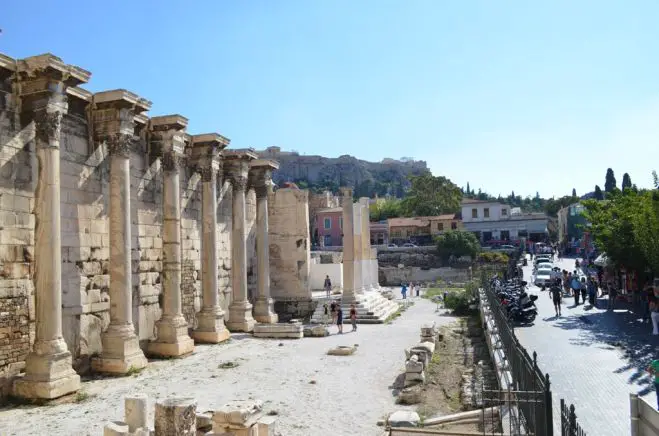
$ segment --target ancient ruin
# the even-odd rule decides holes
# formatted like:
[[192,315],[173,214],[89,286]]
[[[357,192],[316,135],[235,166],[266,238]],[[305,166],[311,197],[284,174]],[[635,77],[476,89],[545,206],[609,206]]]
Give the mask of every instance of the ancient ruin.
[[[296,338],[327,335],[327,329],[304,328],[296,318],[315,309],[309,282],[310,246],[308,192],[293,188],[273,190],[272,176],[279,163],[261,158],[251,149],[229,149],[230,140],[217,133],[192,134],[187,131],[188,120],[181,115],[147,116],[152,102],[123,89],[92,93],[80,87],[92,74],[49,54],[16,60],[0,54],[0,313],[0,397],[11,395],[31,399],[54,399],[77,391],[80,387],[80,375],[91,371],[122,376],[147,366],[147,356],[165,358],[182,357],[193,352],[196,343],[218,344],[229,339],[230,331],[254,333],[257,337]],[[399,307],[378,293],[376,253],[369,243],[368,200],[352,201],[352,190],[343,191],[345,232],[343,306],[347,314],[351,304],[356,304],[359,322],[382,322]]]
[[[256,323],[277,325],[273,296],[287,292],[279,286],[297,288],[309,304],[308,276],[281,268],[269,255],[297,245],[301,256],[309,256],[309,244],[296,240],[295,222],[280,219],[269,225],[270,218],[284,212],[303,214],[308,208],[305,195],[272,192],[272,173],[279,167],[275,161],[260,159],[251,149],[237,150],[227,149],[231,141],[218,133],[188,134],[188,120],[181,115],[147,116],[152,103],[124,89],[91,93],[78,86],[89,81],[91,74],[48,53],[18,60],[0,54],[0,213],[2,221],[0,244],[0,397],[11,394],[30,399],[53,399],[76,391],[80,386],[79,373],[90,371],[122,375],[147,366],[146,354],[156,357],[181,357],[194,351],[194,343],[221,343],[230,337],[229,331],[252,332]],[[302,337],[302,327],[291,323],[294,328],[296,337]],[[302,229],[308,233],[308,211]],[[278,280],[271,291],[271,276]]]

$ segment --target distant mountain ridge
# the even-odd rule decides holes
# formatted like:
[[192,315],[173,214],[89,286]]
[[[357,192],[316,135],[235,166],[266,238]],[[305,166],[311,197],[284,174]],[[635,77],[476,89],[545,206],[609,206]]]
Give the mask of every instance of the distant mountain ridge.
[[273,181],[278,184],[289,182],[294,182],[301,188],[308,188],[315,191],[330,190],[336,193],[341,186],[353,187],[356,196],[390,195],[402,198],[406,190],[410,188],[409,176],[425,174],[429,170],[426,162],[408,158],[396,159],[385,158],[380,162],[370,162],[358,159],[349,155],[343,155],[336,158],[330,158],[317,155],[302,155],[293,151],[282,151],[280,147],[270,147],[257,152],[261,158],[272,159],[279,162],[281,168],[273,173]]

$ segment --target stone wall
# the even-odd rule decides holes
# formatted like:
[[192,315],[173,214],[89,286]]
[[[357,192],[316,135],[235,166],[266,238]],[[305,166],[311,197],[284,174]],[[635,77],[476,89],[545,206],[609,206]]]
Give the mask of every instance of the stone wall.
[[417,282],[449,281],[459,283],[463,283],[469,280],[470,274],[468,269],[460,269],[447,267],[443,268],[430,268],[426,269],[417,267],[405,267],[401,268],[393,267],[379,267],[379,283],[383,286],[398,286],[402,283]]
[[[60,167],[61,197],[62,278],[63,335],[74,360],[74,368],[81,373],[87,371],[91,357],[101,352],[101,334],[109,322],[109,221],[108,217],[109,165],[108,153],[104,146],[95,148],[89,139],[88,101],[69,95],[69,110],[62,123],[61,158]],[[25,358],[34,339],[35,316],[33,287],[35,222],[34,201],[37,163],[34,151],[34,125],[22,126],[16,108],[16,97],[5,83],[0,88],[0,396],[5,393],[10,378],[24,368]],[[149,157],[146,142],[146,125],[138,124],[135,133],[142,138],[130,156],[132,216],[133,313],[135,327],[142,345],[154,337],[154,324],[160,318],[162,255],[162,174],[159,161]],[[190,328],[194,327],[201,302],[200,264],[201,248],[201,188],[200,175],[188,166],[181,173],[182,298],[184,314]],[[231,235],[231,185],[220,180],[218,191],[218,227],[219,283],[221,302],[226,309],[230,301]],[[252,192],[248,197],[248,229],[252,228],[255,215],[254,196]],[[248,257],[255,273],[254,239],[251,235],[248,244]]]
[[34,152],[27,142],[29,132],[21,131],[9,82],[0,74],[0,397],[7,393],[11,377],[24,368],[24,362],[34,338],[34,327],[35,312],[32,275],[33,271],[35,217],[32,212],[34,205],[34,184],[35,176],[32,170]]
[[269,195],[269,218],[271,278],[271,288],[272,298],[279,301],[300,301],[311,300],[311,294],[309,278],[310,272],[310,242],[308,212],[308,191],[293,189],[280,189]]
[[385,266],[396,267],[402,264],[406,267],[433,268],[439,268],[444,266],[442,260],[435,252],[431,253],[417,251],[399,252],[380,250],[379,249],[377,258],[380,266]]

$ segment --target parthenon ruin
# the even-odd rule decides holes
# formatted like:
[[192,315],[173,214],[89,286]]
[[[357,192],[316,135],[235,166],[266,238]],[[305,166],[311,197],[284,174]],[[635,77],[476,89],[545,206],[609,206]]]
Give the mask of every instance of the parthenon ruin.
[[[261,158],[251,149],[229,149],[230,140],[218,133],[188,134],[188,120],[181,115],[147,116],[151,102],[123,89],[92,93],[79,86],[89,81],[91,74],[48,53],[19,60],[0,55],[0,397],[10,394],[26,398],[53,399],[79,390],[81,374],[91,371],[121,375],[147,366],[147,357],[180,357],[193,352],[195,343],[222,343],[234,332],[252,332],[257,324],[276,324],[279,320],[274,303],[303,304],[314,310],[308,282],[310,260],[307,191],[273,188],[272,175],[279,163]],[[385,316],[394,306],[366,291],[377,288],[377,261],[369,243],[358,236],[368,234],[368,204],[352,202],[352,192],[346,192],[344,209],[354,231],[346,233],[345,304],[357,303],[362,318]]]

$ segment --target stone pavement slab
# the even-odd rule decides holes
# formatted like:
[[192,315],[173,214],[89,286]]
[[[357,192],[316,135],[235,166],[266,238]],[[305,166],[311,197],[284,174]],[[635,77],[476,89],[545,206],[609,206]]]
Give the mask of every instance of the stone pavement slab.
[[[561,318],[556,318],[549,295],[532,286],[531,293],[539,296],[537,303],[539,315],[533,326],[515,328],[517,337],[530,354],[535,350],[538,354],[538,364],[542,371],[549,374],[553,393],[555,434],[560,435],[557,425],[560,421],[559,406],[561,397],[568,403],[574,403],[579,423],[589,436],[620,436],[630,434],[629,409],[629,393],[637,393],[655,403],[654,388],[649,377],[644,371],[650,362],[659,352],[659,340],[651,335],[651,326],[637,321],[635,316],[625,310],[611,312],[581,304],[575,308],[573,298],[564,299]],[[559,261],[557,266],[570,271],[574,268],[574,260]],[[531,266],[524,268],[524,278],[529,280],[531,272]],[[606,299],[600,299],[598,307],[606,308]]]

